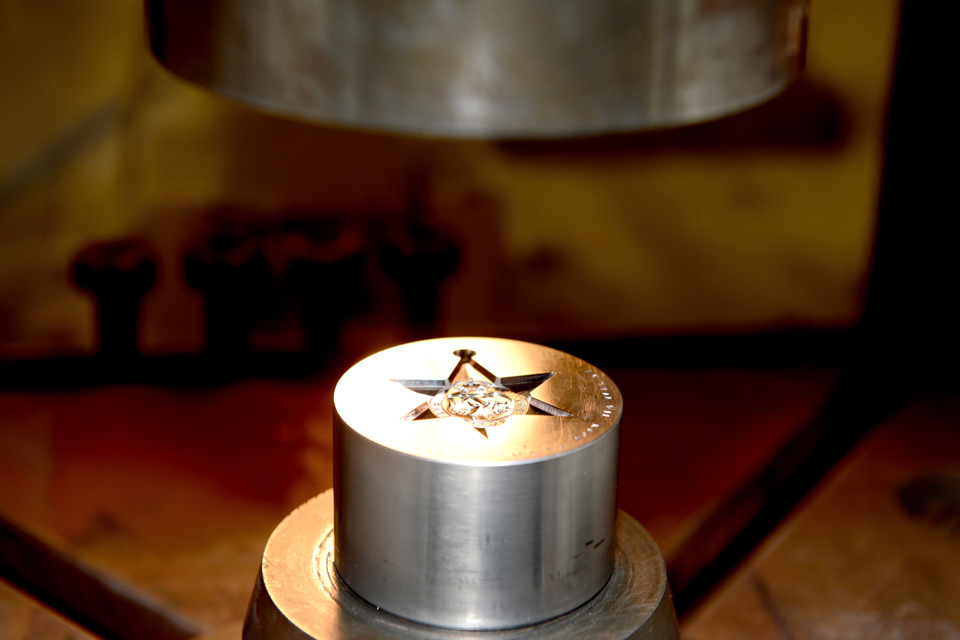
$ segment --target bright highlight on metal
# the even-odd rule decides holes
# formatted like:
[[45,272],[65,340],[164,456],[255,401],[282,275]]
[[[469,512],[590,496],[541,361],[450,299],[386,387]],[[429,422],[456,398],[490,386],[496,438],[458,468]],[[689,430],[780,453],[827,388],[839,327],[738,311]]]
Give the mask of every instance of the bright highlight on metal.
[[[477,352],[466,349],[460,349],[453,352],[459,359],[452,372],[444,380],[391,380],[410,390],[430,396],[430,400],[420,405],[400,418],[404,422],[417,419],[427,414],[428,409],[435,418],[459,417],[475,428],[483,437],[488,437],[486,427],[504,424],[512,415],[525,415],[531,406],[536,411],[559,417],[570,417],[570,413],[543,401],[530,396],[530,392],[551,378],[555,372],[522,375],[503,378],[496,376],[473,359]],[[472,378],[464,365],[470,365],[487,380]]]

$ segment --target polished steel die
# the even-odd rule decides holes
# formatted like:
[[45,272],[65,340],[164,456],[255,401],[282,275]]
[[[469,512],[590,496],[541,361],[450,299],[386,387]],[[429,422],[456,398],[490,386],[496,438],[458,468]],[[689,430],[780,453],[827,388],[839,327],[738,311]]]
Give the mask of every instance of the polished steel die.
[[524,626],[566,613],[595,596],[607,581],[613,568],[617,465],[622,402],[616,386],[601,371],[577,358],[538,345],[486,338],[452,338],[408,344],[376,354],[353,367],[342,378],[335,392],[335,497],[336,566],[341,577],[361,597],[393,614],[427,624],[462,629],[495,629]]
[[267,545],[244,629],[244,639],[384,640],[407,639],[563,640],[575,638],[678,640],[677,625],[662,557],[647,533],[627,515],[616,511],[616,483],[622,400],[614,383],[594,366],[562,352],[529,343],[488,338],[446,338],[402,345],[366,358],[344,374],[334,391],[335,488],[300,507],[277,528]]

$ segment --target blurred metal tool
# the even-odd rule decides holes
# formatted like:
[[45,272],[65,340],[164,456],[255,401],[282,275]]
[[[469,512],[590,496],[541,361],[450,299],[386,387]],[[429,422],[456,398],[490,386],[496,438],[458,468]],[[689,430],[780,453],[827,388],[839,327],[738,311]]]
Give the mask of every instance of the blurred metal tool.
[[358,316],[366,303],[369,288],[367,284],[367,248],[362,234],[354,227],[344,224],[341,218],[308,218],[292,221],[281,236],[282,258],[288,263],[286,280],[292,291],[300,311],[306,350],[314,358],[325,359],[335,353],[339,345],[343,329],[349,320]]
[[222,94],[274,112],[325,123],[434,136],[519,138],[574,136],[670,126],[705,120],[748,108],[780,92],[796,78],[804,63],[809,0],[354,0],[147,0],[151,46],[157,58],[173,72]]
[[219,231],[196,243],[187,250],[184,260],[184,275],[188,284],[202,294],[204,300],[207,341],[206,352],[217,357],[230,359],[248,357],[251,351],[250,340],[257,312],[258,297],[269,284],[271,277],[269,266],[256,235]]
[[[374,354],[346,372],[335,389],[335,489],[308,502],[283,521],[268,542],[244,629],[244,639],[290,638],[391,640],[417,638],[490,640],[585,638],[678,640],[677,624],[661,555],[649,535],[627,515],[616,511],[616,485],[622,399],[614,383],[595,367],[562,352],[522,342],[484,338],[447,338],[407,344]],[[434,420],[402,419],[422,403],[422,394],[432,395],[426,407]],[[500,378],[478,363],[479,358],[500,372],[544,371]],[[531,410],[533,393],[552,411]]]
[[97,314],[98,354],[106,358],[129,359],[140,355],[138,335],[141,323],[141,308],[144,297],[153,287],[156,281],[158,259],[154,251],[146,241],[138,238],[126,238],[96,243],[87,247],[76,256],[71,266],[71,275],[77,287],[90,293],[95,301]]

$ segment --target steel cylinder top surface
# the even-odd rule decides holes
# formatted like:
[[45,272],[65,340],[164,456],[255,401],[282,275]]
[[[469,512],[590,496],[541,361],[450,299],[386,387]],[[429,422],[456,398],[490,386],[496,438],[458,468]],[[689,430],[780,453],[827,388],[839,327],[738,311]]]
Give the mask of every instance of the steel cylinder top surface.
[[420,623],[459,629],[501,629],[533,624],[573,610],[600,592],[613,570],[617,465],[622,399],[616,386],[605,374],[578,358],[536,344],[489,338],[446,338],[408,344],[383,351],[358,363],[342,377],[335,391],[335,562],[341,578],[361,597],[386,611]]

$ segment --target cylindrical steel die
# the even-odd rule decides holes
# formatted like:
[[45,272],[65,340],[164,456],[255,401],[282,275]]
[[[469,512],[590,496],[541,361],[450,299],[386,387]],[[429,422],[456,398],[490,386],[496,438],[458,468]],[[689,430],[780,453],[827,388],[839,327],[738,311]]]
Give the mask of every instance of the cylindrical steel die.
[[352,590],[376,607],[415,622],[458,629],[502,629],[533,624],[571,611],[595,596],[605,585],[614,567],[617,462],[622,401],[616,386],[598,369],[565,353],[528,343],[486,338],[450,338],[407,344],[375,354],[348,370],[335,390],[335,562],[339,575]]

